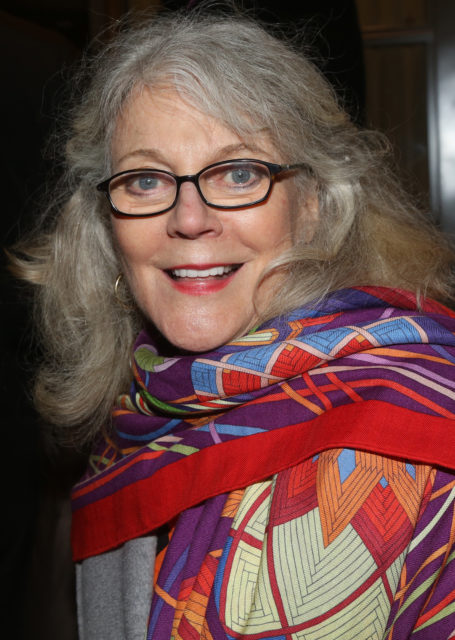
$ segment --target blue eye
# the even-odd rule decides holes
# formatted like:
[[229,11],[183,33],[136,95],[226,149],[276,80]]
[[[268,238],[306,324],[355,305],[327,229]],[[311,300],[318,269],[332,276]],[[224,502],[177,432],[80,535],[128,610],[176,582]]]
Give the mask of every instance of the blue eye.
[[244,184],[248,182],[250,180],[251,176],[251,172],[245,169],[241,168],[231,171],[231,175],[232,181],[236,183],[237,184]]
[[155,189],[158,185],[159,183],[159,179],[155,177],[149,176],[143,176],[138,179],[137,182],[140,189],[145,190]]

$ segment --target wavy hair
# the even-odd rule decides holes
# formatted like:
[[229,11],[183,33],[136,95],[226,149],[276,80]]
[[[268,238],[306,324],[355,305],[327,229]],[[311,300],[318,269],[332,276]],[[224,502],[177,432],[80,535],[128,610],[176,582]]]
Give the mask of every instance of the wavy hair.
[[452,300],[454,255],[448,243],[425,216],[419,213],[399,186],[388,164],[389,146],[379,134],[356,129],[337,102],[333,91],[313,65],[294,45],[276,37],[247,17],[196,12],[142,16],[139,22],[129,19],[117,25],[115,37],[93,58],[85,62],[76,86],[80,87],[61,144],[65,151],[65,174],[39,224],[40,230],[17,246],[12,260],[15,274],[35,285],[36,319],[43,348],[43,361],[36,377],[35,401],[40,413],[74,443],[90,441],[108,421],[109,412],[117,394],[127,389],[131,378],[129,359],[133,338],[146,321],[133,303],[120,306],[113,295],[113,285],[121,266],[112,236],[109,207],[94,186],[111,173],[110,148],[115,122],[134,90],[143,87],[172,86],[189,104],[220,121],[241,137],[266,131],[284,162],[305,162],[312,170],[294,177],[303,200],[310,189],[318,195],[319,223],[310,243],[303,225],[298,228],[293,248],[269,266],[263,278],[280,269],[287,275],[268,308],[260,312],[262,321],[340,288],[364,284],[408,288],[420,296],[430,296],[445,302]]

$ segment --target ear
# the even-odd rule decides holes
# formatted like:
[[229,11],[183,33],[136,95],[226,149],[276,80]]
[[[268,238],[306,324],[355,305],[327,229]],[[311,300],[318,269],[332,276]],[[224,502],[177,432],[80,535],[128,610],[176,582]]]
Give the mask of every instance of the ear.
[[319,204],[318,195],[315,187],[310,187],[302,200],[300,207],[300,211],[298,220],[298,224],[302,226],[302,236],[305,242],[306,243],[310,243],[316,231],[319,221]]

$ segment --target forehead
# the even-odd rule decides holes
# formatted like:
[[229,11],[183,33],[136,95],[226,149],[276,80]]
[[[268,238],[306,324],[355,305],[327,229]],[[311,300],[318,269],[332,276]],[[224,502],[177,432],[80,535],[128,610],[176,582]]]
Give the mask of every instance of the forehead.
[[[161,87],[155,89],[143,88],[134,92],[125,105],[117,121],[112,141],[112,156],[115,167],[130,159],[135,155],[158,155],[185,157],[190,163],[192,158],[202,154],[212,161],[225,159],[226,155],[232,157],[245,157],[253,155],[261,159],[278,159],[275,148],[265,131],[256,131],[252,134],[245,135],[213,116],[206,114],[181,96],[176,90],[169,87]],[[247,118],[239,116],[239,122]]]

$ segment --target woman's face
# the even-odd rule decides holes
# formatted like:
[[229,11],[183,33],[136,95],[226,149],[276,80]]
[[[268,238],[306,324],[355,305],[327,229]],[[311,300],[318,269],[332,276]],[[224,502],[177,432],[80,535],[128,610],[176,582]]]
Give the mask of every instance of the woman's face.
[[[174,209],[154,217],[127,219],[113,216],[112,225],[127,279],[138,305],[168,341],[180,349],[199,352],[210,350],[244,334],[256,324],[257,317],[253,299],[262,272],[269,263],[291,245],[293,224],[297,212],[291,213],[297,199],[291,178],[276,181],[267,201],[254,207],[231,211],[217,210],[203,203],[193,183],[185,182],[181,185],[179,197]],[[190,106],[171,90],[150,91],[145,89],[130,101],[118,121],[112,147],[114,172],[145,167],[168,170],[178,175],[194,174],[214,162],[238,158],[252,158],[280,163],[280,159],[265,136],[256,136],[253,141],[241,139],[219,122]],[[279,284],[275,276],[266,280],[258,289],[257,301],[260,307],[267,302],[273,287]],[[207,270],[221,267],[222,275],[215,275]]]

